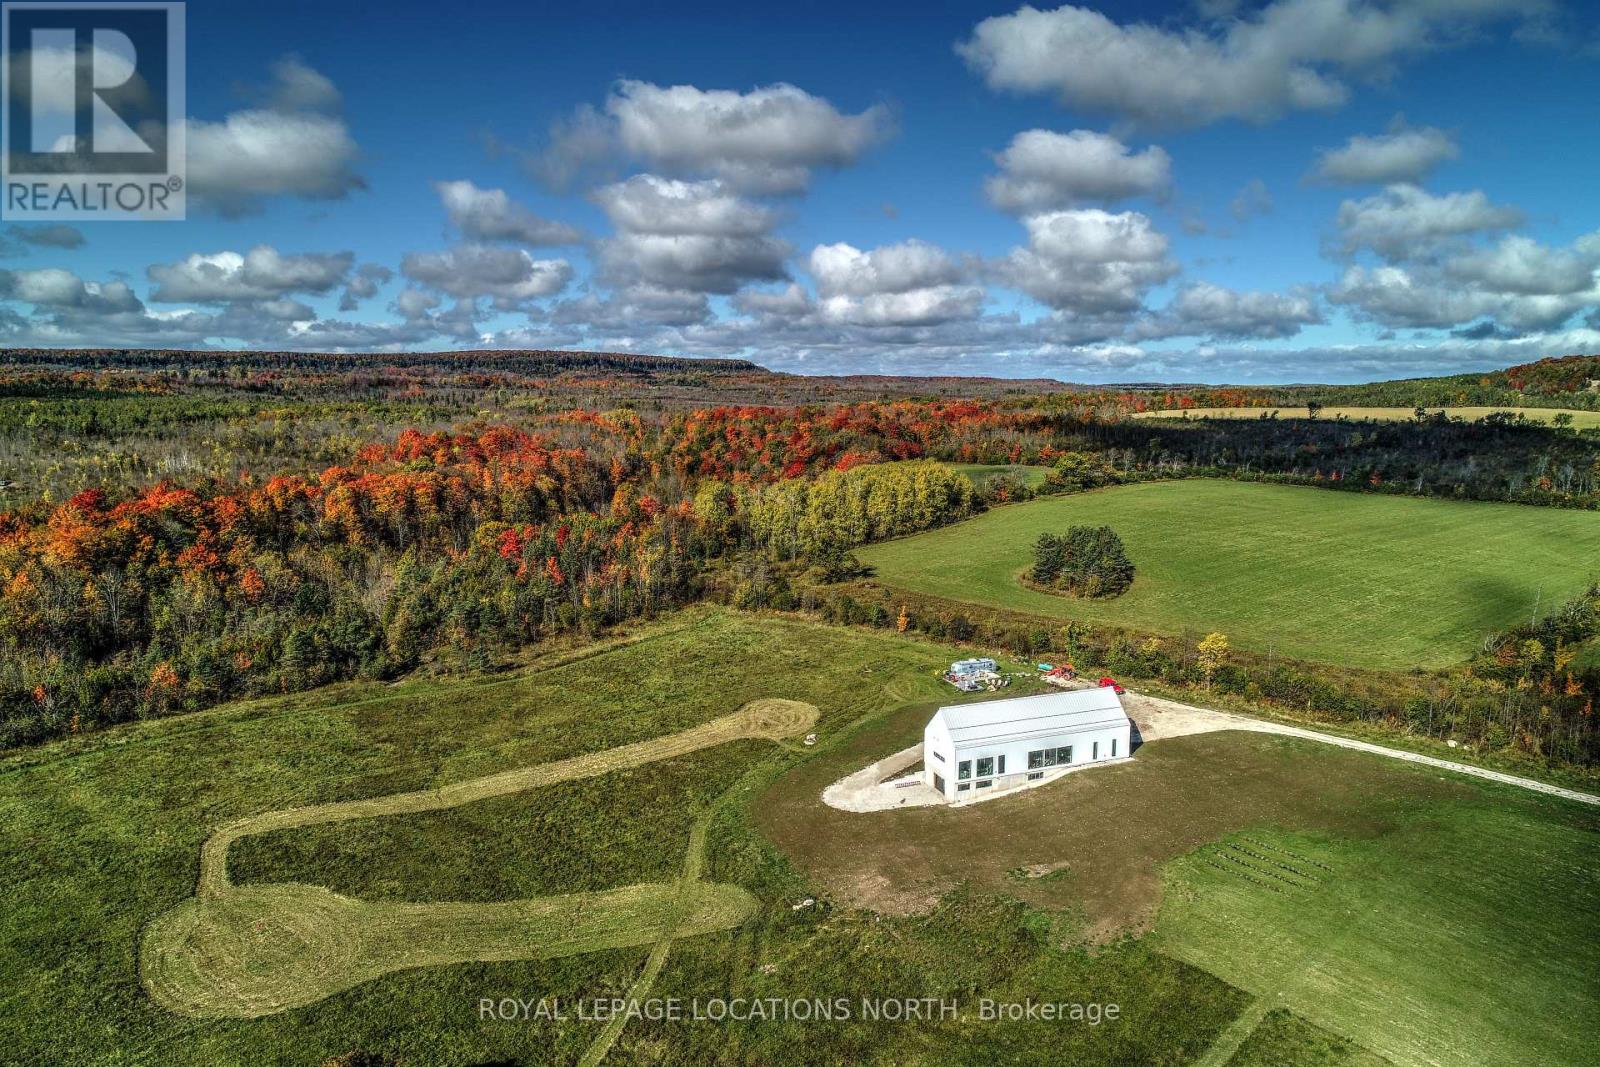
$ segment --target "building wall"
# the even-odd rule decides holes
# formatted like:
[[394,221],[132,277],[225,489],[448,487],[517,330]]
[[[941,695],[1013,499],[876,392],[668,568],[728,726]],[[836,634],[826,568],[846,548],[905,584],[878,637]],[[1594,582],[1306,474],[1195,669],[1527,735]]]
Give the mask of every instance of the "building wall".
[[[923,752],[923,780],[929,787],[941,791],[948,799],[954,796],[955,764],[953,760],[953,745],[941,719],[936,716],[925,726]],[[944,760],[940,760],[934,753],[944,756]]]
[[[953,761],[937,765],[945,782],[945,797],[952,800],[967,800],[980,791],[977,786],[977,760],[984,757],[1005,755],[1005,774],[993,776],[994,785],[987,789],[1001,790],[1015,787],[1028,782],[1028,754],[1034,750],[1072,746],[1072,767],[1130,756],[1131,730],[1127,723],[1101,729],[1004,743],[999,745],[981,744],[957,749]],[[959,776],[959,764],[967,759],[973,762],[973,777],[963,782]],[[1046,776],[1066,768],[1058,765],[1045,769]],[[925,765],[929,764],[927,743],[928,739],[925,731]],[[972,785],[970,789],[960,790],[962,784]],[[944,744],[947,755],[950,745],[947,739]],[[1094,754],[1096,742],[1099,746],[1098,757]],[[933,785],[930,773],[925,780]],[[1115,756],[1111,753],[1115,741]]]

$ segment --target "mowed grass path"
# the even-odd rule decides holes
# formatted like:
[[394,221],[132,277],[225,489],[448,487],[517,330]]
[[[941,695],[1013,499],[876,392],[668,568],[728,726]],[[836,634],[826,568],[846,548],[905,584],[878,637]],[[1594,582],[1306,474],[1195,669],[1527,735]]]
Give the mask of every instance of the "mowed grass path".
[[737,925],[755,912],[757,903],[737,886],[709,884],[690,877],[675,883],[629,885],[606,893],[584,893],[496,903],[373,904],[338,895],[318,886],[287,884],[235,888],[228,877],[227,853],[231,843],[248,836],[312,826],[445,810],[558,783],[596,777],[747,738],[781,740],[804,732],[817,721],[817,708],[796,701],[767,699],[751,702],[738,712],[672,735],[430,789],[268,812],[240,819],[218,829],[201,849],[198,894],[147,926],[141,944],[141,978],[154,999],[178,1013],[199,1017],[257,1017],[312,1003],[391,971],[472,961],[542,959],[669,940]]
[[[575,1062],[598,1036],[601,1023],[574,1018],[491,1024],[477,1018],[481,997],[622,997],[635,982],[650,948],[643,945],[555,958],[463,963],[387,974],[313,1004],[260,1018],[198,1021],[161,1008],[142,987],[138,949],[148,924],[193,896],[198,853],[214,829],[260,813],[428,790],[446,790],[521,767],[580,758],[699,727],[763,697],[778,695],[819,706],[823,734],[878,708],[938,693],[935,667],[954,650],[793,622],[692,609],[587,652],[554,655],[525,670],[501,676],[350,684],[128,726],[0,758],[0,1056],[0,1064],[306,1065],[361,1047],[389,1050],[417,1067],[496,1062]],[[679,809],[701,812],[739,776],[797,756],[768,742],[730,741],[704,760],[692,754],[588,780],[592,820],[618,817],[602,791],[638,799],[624,817],[656,830],[637,851],[611,860],[600,878],[581,862],[589,841],[564,842],[555,858],[523,831],[551,810],[582,828],[583,796],[554,796],[584,783],[556,784],[438,811],[285,830],[238,842],[243,902],[285,880],[364,890],[387,882],[374,897],[401,919],[411,906],[451,900],[506,901],[517,895],[592,894],[648,922],[655,901],[628,886],[678,878],[691,832]],[[310,870],[273,845],[275,838],[366,829],[397,845],[383,854],[335,849]],[[407,824],[460,816],[475,836],[454,851],[432,852]],[[490,917],[530,930],[546,919],[537,906],[513,905]],[[504,832],[470,821],[485,804],[510,813]],[[716,873],[717,882],[751,883],[736,872]],[[423,954],[434,946],[426,941],[402,948]],[[569,923],[560,936],[587,936]],[[657,771],[674,773],[646,789]]]
[[[961,524],[857,550],[883,584],[963,602],[1160,633],[1223,631],[1237,647],[1301,658],[1384,668],[1437,667],[1466,658],[1484,635],[1564,602],[1600,573],[1600,514],[1509,505],[1417,499],[1213,480],[1189,480],[1143,484],[1001,507]],[[1082,523],[1111,525],[1120,534],[1138,570],[1133,589],[1112,601],[1084,601],[1025,588],[1019,583],[1038,535]]]
[[[1600,412],[1575,409],[1474,406],[1428,407],[1429,412],[1444,410],[1447,415],[1472,421],[1496,412],[1519,413],[1532,422],[1549,423],[1554,416],[1563,412],[1572,416],[1572,425],[1580,429],[1600,427]],[[1266,408],[1194,408],[1143,412],[1136,414],[1136,418],[1258,418],[1265,414],[1276,413],[1279,418],[1307,418],[1309,413],[1304,405]],[[1343,417],[1351,420],[1400,421],[1414,418],[1415,407],[1331,406],[1322,409],[1317,417],[1327,420]]]

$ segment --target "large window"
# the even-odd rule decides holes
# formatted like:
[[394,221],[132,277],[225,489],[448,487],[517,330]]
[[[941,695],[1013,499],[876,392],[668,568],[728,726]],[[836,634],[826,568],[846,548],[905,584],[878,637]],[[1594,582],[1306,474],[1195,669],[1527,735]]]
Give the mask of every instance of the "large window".
[[994,757],[982,757],[977,759],[977,778],[991,778],[995,773],[994,769],[995,761]]
[[1060,765],[1069,765],[1072,761],[1072,746],[1063,746],[1061,747],[1030,751],[1028,755],[1028,770],[1039,770]]
[[971,778],[971,760],[963,760],[958,763],[958,780],[966,780]]

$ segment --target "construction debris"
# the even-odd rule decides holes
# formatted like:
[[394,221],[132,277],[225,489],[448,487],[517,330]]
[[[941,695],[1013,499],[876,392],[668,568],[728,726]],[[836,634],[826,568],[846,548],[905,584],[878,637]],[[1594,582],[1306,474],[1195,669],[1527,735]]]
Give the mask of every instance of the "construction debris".
[[1071,663],[1053,666],[1048,666],[1041,675],[1042,680],[1051,685],[1061,688],[1074,688],[1071,684],[1077,677],[1075,669]]

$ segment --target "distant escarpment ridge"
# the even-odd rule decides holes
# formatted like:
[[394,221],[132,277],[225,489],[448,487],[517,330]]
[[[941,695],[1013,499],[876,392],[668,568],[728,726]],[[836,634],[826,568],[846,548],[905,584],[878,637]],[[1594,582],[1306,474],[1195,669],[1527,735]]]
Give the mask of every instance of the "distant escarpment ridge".
[[[685,357],[615,352],[559,350],[456,350],[384,352],[337,352],[286,350],[206,350],[119,348],[17,348],[0,348],[0,366],[29,367],[45,371],[108,371],[246,373],[275,372],[349,374],[387,370],[573,379],[602,378],[692,385],[715,381],[730,388],[747,387],[792,392],[796,383],[825,379],[842,399],[859,392],[863,395],[995,396],[1074,391],[1090,388],[1053,379],[923,375],[848,374],[815,376],[772,370],[746,359]],[[744,401],[757,400],[764,394],[756,393]]]
[[362,353],[352,352],[245,350],[197,350],[118,348],[76,349],[0,348],[0,362],[18,365],[104,369],[161,369],[173,367],[281,366],[287,368],[312,367],[335,372],[381,367],[417,368],[438,367],[457,371],[477,369],[528,374],[556,374],[583,371],[617,374],[695,373],[704,374],[762,373],[765,369],[745,359],[691,358],[612,352],[538,350],[468,350]]

